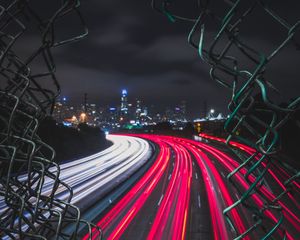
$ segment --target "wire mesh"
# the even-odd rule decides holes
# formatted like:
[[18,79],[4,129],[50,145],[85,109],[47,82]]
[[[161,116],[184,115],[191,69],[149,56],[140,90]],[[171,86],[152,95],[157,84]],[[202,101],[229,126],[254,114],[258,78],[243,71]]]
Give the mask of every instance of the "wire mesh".
[[[299,50],[299,42],[297,38],[300,23],[299,18],[290,22],[285,19],[279,9],[272,9],[269,4],[273,1],[255,0],[225,0],[221,1],[205,0],[186,1],[166,0],[152,0],[152,7],[159,12],[167,16],[170,21],[184,21],[192,24],[188,37],[189,44],[197,50],[202,60],[210,65],[210,74],[211,78],[229,90],[231,95],[228,107],[231,113],[225,124],[225,129],[228,133],[227,144],[230,145],[229,140],[235,139],[256,149],[249,157],[241,159],[241,165],[227,176],[228,180],[237,188],[238,184],[235,176],[243,173],[242,169],[247,168],[243,175],[249,184],[249,188],[241,193],[240,198],[232,205],[224,209],[224,215],[235,234],[234,239],[242,239],[250,236],[256,232],[261,231],[260,239],[266,239],[279,236],[281,239],[290,237],[281,225],[285,220],[284,211],[279,203],[285,195],[297,191],[297,182],[300,174],[299,170],[292,170],[293,174],[282,183],[285,188],[272,199],[266,198],[262,192],[262,187],[265,183],[265,179],[271,166],[277,166],[282,164],[277,158],[277,154],[280,147],[279,141],[280,129],[292,115],[295,111],[299,110],[300,97],[296,98],[284,107],[274,101],[273,92],[280,92],[273,85],[268,73],[269,67],[276,58],[280,58],[280,54],[289,47],[293,47],[295,51]],[[276,46],[268,52],[256,46],[253,37],[244,34],[252,28],[257,29],[259,24],[265,24],[265,30],[273,26],[267,24],[273,24],[277,30],[276,41]],[[252,216],[253,222],[245,232],[238,232],[231,218],[231,212],[240,206],[245,207]],[[263,206],[259,206],[251,201],[251,197],[256,193],[263,198]],[[267,17],[268,21],[252,17],[256,12],[260,12],[259,17]],[[276,221],[269,216],[277,216]],[[251,180],[252,175],[256,178]]]
[[[86,227],[92,238],[92,227],[102,234],[100,229],[81,218],[80,210],[71,203],[73,193],[71,187],[59,179],[61,167],[54,161],[55,153],[53,148],[42,141],[36,133],[40,122],[47,113],[51,112],[56,98],[60,93],[60,87],[55,75],[56,67],[52,55],[52,49],[81,39],[87,35],[88,31],[79,10],[80,0],[39,1],[27,0],[0,1],[0,151],[0,239],[47,239],[51,237],[55,239],[77,239],[79,228]],[[76,16],[80,23],[77,27],[82,33],[66,36],[60,33],[59,29],[62,23],[67,21],[69,15]],[[68,200],[62,200],[55,194],[60,187],[68,190]],[[43,192],[44,183],[49,180],[54,182],[49,195]],[[29,50],[29,54],[25,56],[24,50],[28,48],[26,40],[33,36],[34,48]],[[73,230],[68,232],[63,231],[66,225]],[[36,68],[36,62],[44,68]],[[42,13],[43,8],[49,15]],[[52,7],[47,9],[47,4]]]

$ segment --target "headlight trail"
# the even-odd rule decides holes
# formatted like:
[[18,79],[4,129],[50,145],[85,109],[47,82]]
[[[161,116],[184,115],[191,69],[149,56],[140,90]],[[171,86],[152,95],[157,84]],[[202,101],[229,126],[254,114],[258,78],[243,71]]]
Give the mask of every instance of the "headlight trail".
[[[157,155],[155,160],[147,170],[118,201],[113,202],[97,224],[103,231],[106,240],[119,239],[125,234],[131,234],[129,229],[143,216],[139,214],[149,208],[150,214],[146,223],[148,227],[143,233],[143,240],[161,239],[182,240],[186,239],[191,211],[191,192],[195,190],[198,195],[201,187],[206,190],[206,195],[200,197],[208,200],[209,218],[204,221],[209,221],[213,238],[223,240],[231,239],[246,232],[252,221],[251,216],[243,215],[246,211],[242,204],[237,204],[238,208],[234,208],[225,217],[222,210],[238,201],[239,192],[230,188],[225,175],[222,170],[229,173],[240,166],[239,162],[215,147],[204,143],[176,137],[143,134],[141,135],[111,135],[107,137],[114,143],[111,147],[97,154],[60,165],[61,179],[74,188],[74,196],[72,202],[83,209],[88,209],[111,190],[117,188],[120,182],[126,182],[132,174],[138,171],[152,155],[152,151],[148,142],[153,142],[157,147]],[[294,232],[300,232],[300,218],[288,205],[285,201],[278,200],[288,224],[295,230],[286,231],[287,239],[295,239]],[[266,201],[272,201],[276,196],[268,187],[261,185],[259,189],[261,194],[255,193],[251,194],[251,203],[262,209]],[[242,166],[234,176],[238,185],[245,190],[256,180],[255,174],[250,174],[246,180],[244,176],[247,172],[247,166]],[[282,179],[290,175],[283,169],[269,169],[270,179],[267,180],[279,185],[282,190],[287,189],[282,183]],[[245,155],[250,156],[254,153],[254,149],[236,142],[229,142],[235,147],[241,150]],[[268,209],[262,212],[271,219],[268,224],[278,222],[278,216]],[[53,180],[46,178],[46,182],[43,188],[43,193],[51,194]],[[58,186],[57,196],[64,200],[69,197],[64,186]],[[225,144],[225,139],[205,135],[201,136]],[[296,196],[289,194],[290,203],[299,206]],[[243,239],[257,238],[260,234],[255,232],[250,235],[246,235]],[[193,178],[193,172],[197,169],[201,174],[201,179]],[[281,227],[274,235],[284,237],[284,231]],[[92,239],[97,239],[99,232],[93,231]],[[0,202],[0,212],[6,211],[2,202]],[[91,217],[100,218],[100,213],[94,212]],[[19,177],[20,182],[26,180],[27,176]],[[198,185],[191,187],[192,181],[196,181]],[[82,238],[88,240],[88,234]],[[229,215],[231,221],[226,220]],[[298,183],[294,181],[296,188]],[[253,158],[258,159],[259,155]]]
[[[202,176],[203,186],[206,190],[207,196],[201,196],[209,199],[208,203],[212,233],[214,239],[231,239],[241,234],[245,233],[251,224],[251,216],[242,215],[246,212],[242,205],[237,208],[232,209],[229,214],[231,222],[226,221],[223,210],[237,201],[238,193],[234,190],[229,188],[225,175],[221,176],[220,169],[230,172],[240,165],[238,162],[223,152],[210,145],[186,139],[174,137],[141,134],[143,135],[134,135],[155,143],[159,148],[159,152],[157,158],[153,164],[134,186],[110,209],[106,213],[97,224],[103,231],[105,239],[120,239],[127,230],[133,224],[135,219],[143,216],[137,214],[147,207],[153,208],[152,211],[153,218],[149,229],[145,233],[148,240],[157,239],[171,239],[173,240],[186,239],[187,228],[190,211],[190,205],[191,183],[194,170],[192,164],[194,160],[197,164]],[[155,196],[156,189],[163,176],[172,164],[171,172],[166,185],[163,189],[163,193],[159,201],[158,207],[150,203],[146,203],[150,196]],[[285,211],[285,217],[297,232],[299,229],[298,216],[291,211],[284,202],[280,202]],[[249,184],[255,180],[255,176],[250,174],[248,183],[243,177],[246,172],[246,168],[241,168],[240,173],[235,176],[239,185],[244,189],[248,188]],[[260,195],[254,193],[250,196],[254,203],[260,208],[264,206],[264,198]],[[275,198],[273,194],[268,188],[261,186],[261,191],[266,199],[270,199]],[[277,217],[270,209],[263,212],[275,223],[278,221]],[[250,235],[246,235],[243,239],[248,239],[259,236],[260,232],[254,232]],[[249,155],[251,153],[247,146],[240,146],[238,143],[234,143]],[[286,232],[287,239],[294,239],[293,233]],[[281,229],[274,235],[283,237],[283,231]],[[271,175],[275,181],[279,180],[275,175]],[[218,160],[217,166],[212,159]],[[82,239],[88,239],[87,235]],[[95,234],[92,239],[97,237]]]
[[[144,135],[139,136],[159,144],[161,151],[155,164],[148,172],[101,220],[97,224],[104,232],[105,239],[119,239],[130,223],[142,207],[146,200],[153,191],[155,186],[159,180],[152,169],[156,168],[160,162],[165,150],[171,148],[175,154],[174,168],[163,198],[156,213],[149,233],[147,239],[185,239],[188,215],[189,213],[190,191],[192,172],[192,158],[190,152],[196,159],[199,164],[204,177],[207,190],[209,195],[210,210],[215,239],[229,239],[228,234],[228,230],[222,212],[223,206],[221,202],[222,197],[218,195],[217,189],[221,188],[227,205],[233,202],[223,182],[215,169],[212,170],[212,166],[202,162],[203,155],[186,144],[179,144],[178,140],[160,136]],[[237,213],[234,213],[235,217],[241,232],[244,231],[245,227]],[[160,167],[159,178],[166,168],[169,159],[166,159],[164,168]],[[112,232],[106,235],[105,234],[106,229],[112,226],[114,226]],[[146,189],[144,186],[150,178],[152,178]],[[117,220],[117,225],[114,221],[121,216],[121,220]],[[127,213],[121,213],[125,208]],[[138,191],[144,191],[139,194]],[[84,239],[88,239],[86,235]],[[166,157],[169,158],[170,154]]]
[[[149,196],[154,189],[160,179],[166,168],[170,158],[170,150],[168,146],[164,143],[160,141],[154,141],[159,145],[160,151],[155,162],[142,178],[138,181],[128,193],[96,224],[103,230],[104,234],[106,229],[112,222],[117,220],[118,215],[120,215],[127,205],[130,205],[129,209],[117,224],[113,231],[106,239],[117,239],[123,233],[130,222],[137,213]],[[88,235],[87,235],[82,239],[88,239]],[[92,239],[94,239],[98,236],[95,234]]]
[[[71,162],[65,163],[60,165],[61,173],[59,178],[72,187],[74,195],[72,199],[72,203],[76,203],[77,206],[81,206],[88,207],[95,201],[126,179],[144,164],[149,158],[151,154],[151,150],[148,142],[140,138],[119,136],[110,135],[106,137],[113,142],[112,146],[103,151],[88,157],[82,158]],[[46,176],[44,186],[42,189],[43,195],[50,195],[53,187],[53,180],[47,177]],[[59,185],[56,196],[63,200],[69,198],[69,193],[63,185]],[[4,200],[0,201],[0,213],[6,211]],[[19,178],[20,182],[26,180],[27,176],[25,175]]]

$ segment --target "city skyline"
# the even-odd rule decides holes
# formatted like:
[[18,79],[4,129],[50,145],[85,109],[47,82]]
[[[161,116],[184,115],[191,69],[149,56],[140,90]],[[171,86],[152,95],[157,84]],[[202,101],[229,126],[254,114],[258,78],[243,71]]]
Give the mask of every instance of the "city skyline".
[[[88,102],[87,98],[88,94],[84,92],[83,103],[75,105],[69,102],[65,96],[56,102],[52,116],[56,122],[69,127],[78,127],[81,122],[91,126],[98,127],[105,132],[117,132],[121,130],[135,128],[140,129],[144,127],[153,126],[164,122],[168,122],[172,128],[182,130],[191,123],[194,124],[201,121],[219,121],[223,122],[225,119],[223,113],[218,113],[214,108],[208,109],[206,108],[202,115],[193,119],[188,117],[187,112],[187,105],[186,101],[181,101],[175,105],[166,107],[161,112],[152,105],[149,106],[142,102],[142,100],[138,98],[134,99],[134,101],[129,97],[127,89],[122,89],[119,95],[119,102],[115,105],[102,106],[96,103]],[[197,130],[200,125],[197,125]]]
[[179,99],[178,101],[171,104],[156,104],[149,102],[145,102],[143,98],[139,97],[132,96],[128,90],[124,88],[119,91],[115,93],[114,101],[110,102],[106,101],[101,102],[97,101],[93,101],[89,99],[89,95],[86,93],[82,93],[81,99],[75,98],[70,98],[64,95],[57,99],[58,104],[64,102],[71,106],[82,107],[84,106],[84,102],[87,101],[87,104],[97,105],[98,108],[104,109],[108,109],[113,108],[118,110],[122,112],[122,107],[124,111],[128,110],[126,106],[122,106],[122,101],[124,90],[126,93],[126,104],[132,107],[137,105],[137,101],[139,102],[138,104],[149,109],[154,115],[158,113],[162,115],[167,111],[179,109],[184,101],[185,107],[184,113],[187,120],[192,120],[194,119],[207,117],[210,113],[210,110],[213,108],[216,113],[220,113],[226,115],[227,111],[222,109],[215,108],[215,106],[209,104],[205,101],[201,102],[199,105],[198,113],[192,112],[189,107],[189,103],[184,99]]
[[[209,73],[209,66],[202,62],[198,53],[188,44],[187,36],[192,26],[188,24],[180,22],[173,23],[153,10],[150,5],[150,1],[139,1],[134,4],[130,4],[113,0],[106,2],[92,0],[81,3],[82,12],[89,29],[89,34],[86,39],[72,44],[65,48],[56,48],[53,53],[58,66],[56,75],[61,84],[61,96],[65,96],[77,102],[81,102],[83,93],[88,92],[90,101],[107,104],[118,101],[117,92],[124,88],[128,89],[133,98],[142,98],[145,103],[159,105],[170,105],[174,102],[184,100],[188,102],[190,110],[196,117],[201,113],[199,107],[205,100],[210,105],[221,111],[227,111],[227,103],[229,99],[230,92],[211,79]],[[287,102],[290,98],[298,96],[299,81],[295,81],[299,73],[297,65],[298,52],[288,48],[280,56],[281,61],[274,61],[269,67],[267,78],[276,89],[280,89],[281,94],[274,95],[277,102]],[[276,47],[275,37],[278,29],[271,24],[266,33],[264,26],[255,26],[256,34],[261,35],[261,38],[253,39],[254,34],[249,30],[244,37],[251,38],[257,47],[267,52],[272,50]],[[26,56],[37,40],[37,36],[32,33],[22,40],[27,47],[19,49],[21,56]],[[62,24],[59,29],[70,35],[80,31],[73,23],[67,28]],[[290,11],[287,6],[279,6],[288,13],[287,19],[297,18],[296,11]],[[47,16],[49,10],[43,6],[43,2],[37,2],[37,8]],[[41,63],[37,62],[35,68],[42,71]],[[213,30],[209,24],[207,30],[208,36]],[[188,12],[188,6],[184,6],[182,10]],[[255,28],[250,24],[249,29]],[[275,7],[279,4],[274,2]]]

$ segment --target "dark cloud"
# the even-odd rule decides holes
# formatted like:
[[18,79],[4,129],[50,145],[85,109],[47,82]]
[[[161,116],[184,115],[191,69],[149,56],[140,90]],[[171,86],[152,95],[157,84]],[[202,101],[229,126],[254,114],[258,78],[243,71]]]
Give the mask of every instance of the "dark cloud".
[[184,63],[189,62],[194,62],[198,58],[197,53],[187,44],[187,38],[185,34],[184,35],[174,36],[163,36],[157,39],[151,44],[150,44],[139,52],[138,55],[139,58],[150,59],[160,62],[169,62],[167,63],[182,62]]
[[170,82],[173,84],[181,86],[185,86],[193,84],[191,80],[189,79],[174,79]]
[[[152,9],[148,0],[123,1],[111,0],[107,1],[91,0],[82,1],[82,11],[89,29],[89,36],[84,40],[63,48],[59,48],[54,52],[57,63],[57,75],[62,85],[62,93],[77,102],[81,102],[84,92],[87,92],[90,100],[100,104],[117,103],[121,88],[128,88],[129,98],[133,99],[137,97],[149,104],[164,105],[175,105],[182,100],[186,100],[193,117],[202,111],[203,100],[208,102],[208,107],[212,106],[222,111],[226,111],[226,104],[230,93],[209,78],[209,67],[202,62],[196,50],[190,47],[187,42],[187,35],[191,28],[191,24],[180,22],[172,23]],[[295,96],[299,91],[299,81],[294,80],[299,76],[299,51],[295,52],[293,48],[289,48],[271,63],[267,75],[271,82],[289,96]],[[271,52],[285,33],[281,27],[272,23],[268,16],[258,23],[255,19],[266,14],[257,10],[250,21],[246,22],[241,31],[241,35],[246,43],[251,43],[252,47],[265,52]],[[273,7],[280,10],[291,22],[298,18],[297,11],[290,7],[293,3],[295,8],[299,10],[299,4],[289,0],[289,4],[284,4],[280,1],[270,1]],[[208,25],[206,40],[208,44],[213,40],[216,29],[214,25]],[[34,45],[34,36],[25,40],[27,47],[23,50],[25,55],[29,47]],[[74,21],[66,32],[70,34],[79,30]],[[232,50],[232,54],[238,57],[247,66],[238,50]],[[220,41],[220,45],[224,45],[227,39]],[[65,29],[65,24],[62,24],[61,29]],[[287,10],[291,13],[286,15]]]

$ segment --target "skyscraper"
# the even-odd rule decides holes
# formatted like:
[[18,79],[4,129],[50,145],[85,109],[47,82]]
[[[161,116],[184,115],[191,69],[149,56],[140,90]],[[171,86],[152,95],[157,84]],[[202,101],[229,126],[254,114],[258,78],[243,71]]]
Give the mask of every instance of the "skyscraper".
[[128,105],[127,94],[127,90],[125,89],[122,90],[121,101],[121,106],[120,113],[121,117],[123,117],[127,115],[128,113]]
[[138,99],[136,99],[136,104],[135,117],[137,122],[140,118],[140,117],[142,110],[141,105],[141,101]]

